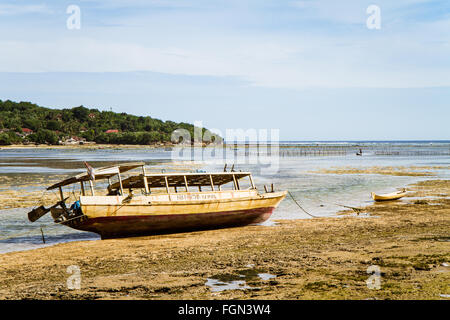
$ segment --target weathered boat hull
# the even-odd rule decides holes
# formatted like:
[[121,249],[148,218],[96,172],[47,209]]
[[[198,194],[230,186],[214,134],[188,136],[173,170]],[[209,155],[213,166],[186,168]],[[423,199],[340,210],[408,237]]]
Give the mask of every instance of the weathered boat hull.
[[181,232],[231,227],[260,223],[266,221],[285,196],[287,192],[280,192],[261,195],[257,195],[255,191],[231,191],[233,192],[207,193],[201,194],[202,199],[198,199],[199,194],[180,194],[178,199],[174,194],[171,200],[165,199],[166,195],[144,196],[137,196],[124,205],[124,197],[111,197],[81,198],[81,206],[84,215],[83,219],[71,221],[67,225],[78,230],[94,232],[100,234],[102,239],[135,236]]
[[102,239],[125,237],[160,234],[212,229],[242,226],[264,222],[270,217],[275,208],[262,208],[223,212],[183,214],[147,215],[129,216],[115,216],[107,217],[89,218],[82,222],[76,223],[70,226],[78,230],[94,232],[101,235]]
[[395,193],[382,195],[378,195],[374,193],[371,193],[373,200],[378,202],[381,201],[387,201],[398,200],[406,196],[406,192],[401,192],[399,193]]

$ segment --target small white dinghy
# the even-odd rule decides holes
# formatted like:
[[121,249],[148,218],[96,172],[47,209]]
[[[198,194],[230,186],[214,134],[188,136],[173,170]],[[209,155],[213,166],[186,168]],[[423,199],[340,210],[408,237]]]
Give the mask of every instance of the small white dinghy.
[[386,194],[382,194],[378,195],[372,192],[371,194],[374,201],[382,201],[397,200],[407,195],[406,189],[403,189],[403,190],[392,193]]

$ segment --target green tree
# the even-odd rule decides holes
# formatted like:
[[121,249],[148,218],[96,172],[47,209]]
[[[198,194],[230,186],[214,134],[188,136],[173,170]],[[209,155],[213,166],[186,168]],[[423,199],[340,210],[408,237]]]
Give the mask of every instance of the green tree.
[[58,135],[54,132],[50,130],[44,129],[39,129],[36,133],[28,136],[29,139],[34,142],[40,144],[50,144],[54,145],[58,143],[59,139]]
[[81,136],[87,140],[88,141],[94,141],[95,139],[95,133],[93,129],[89,129],[91,130],[87,130],[87,131],[82,133]]
[[29,118],[22,121],[22,127],[30,129],[34,131],[37,131],[42,125],[42,121],[38,119],[34,118]]
[[8,134],[4,133],[1,133],[0,136],[0,145],[12,145],[11,140]]
[[[60,131],[63,136],[74,135],[81,136],[90,141],[95,141],[99,143],[111,143],[144,144],[166,141],[170,141],[170,137],[173,131],[179,128],[187,129],[193,138],[194,128],[192,124],[169,121],[164,121],[150,117],[135,116],[125,113],[117,113],[110,111],[99,111],[95,109],[89,109],[82,106],[70,109],[51,109],[38,106],[29,102],[15,102],[8,100],[4,101],[0,100],[0,122],[3,127],[13,131],[7,136],[3,136],[2,141],[8,144],[8,139],[13,143],[18,143],[23,140],[13,132],[15,131],[21,133],[23,128],[28,128],[36,132],[26,138],[27,140],[39,143],[57,143],[58,137],[54,131]],[[107,129],[119,129],[122,133],[114,134],[105,134]]]
[[78,121],[83,122],[88,120],[89,113],[90,113],[89,109],[86,108],[82,106],[80,106],[72,109],[73,116],[78,120]]
[[59,130],[61,129],[61,125],[58,121],[54,120],[49,120],[46,125],[46,129],[54,131]]

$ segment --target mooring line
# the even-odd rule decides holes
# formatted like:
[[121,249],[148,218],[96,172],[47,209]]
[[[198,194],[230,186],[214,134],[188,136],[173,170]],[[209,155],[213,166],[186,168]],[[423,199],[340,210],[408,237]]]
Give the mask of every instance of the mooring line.
[[290,192],[291,191],[287,191],[290,196],[292,199],[303,212],[310,216],[314,218],[320,218],[317,216],[315,216],[306,211],[295,199]]
[[[335,203],[329,203],[335,205],[350,209],[351,209],[357,213],[357,215],[358,215],[365,210],[364,209],[350,206],[343,205]],[[305,210],[295,199],[289,191],[287,191],[290,196],[292,199],[303,212],[310,216],[314,218],[319,218],[321,217],[315,216]],[[328,202],[325,201],[320,201],[326,203]]]

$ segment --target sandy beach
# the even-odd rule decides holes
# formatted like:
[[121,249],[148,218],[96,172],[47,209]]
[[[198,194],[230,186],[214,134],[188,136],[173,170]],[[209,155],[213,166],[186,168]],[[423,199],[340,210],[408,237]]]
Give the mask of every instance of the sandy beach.
[[102,144],[90,143],[85,145],[79,144],[59,145],[37,144],[22,144],[4,145],[0,146],[0,149],[10,150],[19,149],[54,149],[58,150],[65,149],[79,149],[86,150],[93,149],[91,150],[102,149],[115,149],[119,148],[122,149],[155,148],[168,147],[172,147],[175,145],[171,143],[158,143],[146,145],[140,145],[106,144]]
[[[339,218],[325,218],[302,220],[281,220],[274,226],[256,226],[136,238],[74,242],[29,251],[0,254],[0,299],[381,299],[448,299],[450,292],[450,202],[449,198],[450,180],[430,180],[408,186],[409,196],[401,201],[378,203],[368,206],[360,216],[345,210]],[[68,289],[67,282],[71,275],[66,268],[75,265],[80,269],[81,289]],[[368,284],[369,277],[378,277],[379,290]],[[234,285],[240,280],[239,290],[220,290]],[[374,265],[380,273],[373,274]]]

